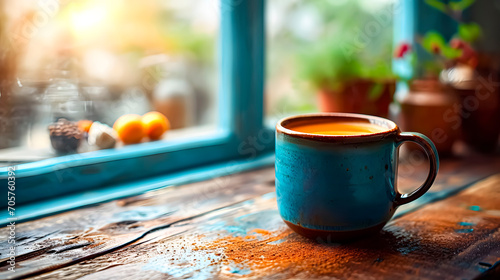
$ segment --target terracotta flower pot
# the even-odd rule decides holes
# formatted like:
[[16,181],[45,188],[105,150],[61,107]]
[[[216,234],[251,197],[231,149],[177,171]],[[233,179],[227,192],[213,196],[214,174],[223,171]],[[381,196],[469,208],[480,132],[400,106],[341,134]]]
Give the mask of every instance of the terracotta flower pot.
[[391,103],[395,90],[395,81],[392,80],[382,83],[382,93],[376,98],[371,98],[370,93],[376,84],[376,82],[369,80],[357,80],[347,84],[341,91],[333,91],[329,89],[320,90],[317,97],[318,106],[321,112],[340,112],[359,113],[384,117],[387,117],[389,104]]
[[[454,142],[459,138],[461,126],[459,114],[454,110],[454,106],[458,105],[459,101],[450,88],[444,86],[436,79],[426,79],[422,80],[416,80],[411,83],[409,92],[401,98],[397,99],[401,109],[398,116],[396,116],[396,121],[403,131],[412,131],[419,132],[429,137],[434,143],[440,155],[451,155]],[[406,146],[412,151],[413,146],[409,145]]]

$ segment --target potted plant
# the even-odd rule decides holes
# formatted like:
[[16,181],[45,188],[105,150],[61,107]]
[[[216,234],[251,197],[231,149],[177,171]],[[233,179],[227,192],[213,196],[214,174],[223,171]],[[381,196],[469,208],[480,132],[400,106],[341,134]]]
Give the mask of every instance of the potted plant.
[[[474,1],[451,2],[447,4],[437,1],[425,1],[430,5],[447,14],[458,22],[457,34],[447,42],[442,35],[434,31],[428,32],[422,37],[417,38],[418,45],[433,57],[425,63],[415,64],[418,60],[410,45],[402,42],[397,48],[395,54],[396,58],[408,58],[410,63],[415,69],[417,74],[416,78],[406,80],[409,85],[409,93],[395,99],[401,108],[398,120],[402,128],[406,130],[417,131],[428,135],[434,142],[442,155],[451,154],[453,142],[462,134],[467,143],[478,150],[491,151],[496,147],[500,125],[496,122],[500,117],[498,91],[498,84],[492,78],[485,75],[488,71],[480,70],[480,57],[472,46],[481,36],[481,29],[475,22],[466,23],[462,22],[461,17],[463,10],[469,7]],[[484,97],[482,101],[478,96]]]
[[311,1],[311,5],[316,6],[317,14],[314,21],[319,22],[315,30],[315,39],[310,41],[297,56],[297,79],[300,85],[305,85],[304,91],[315,93],[318,109],[324,112],[351,112],[382,116],[387,116],[389,104],[392,100],[395,89],[395,82],[396,78],[392,71],[392,20],[380,22],[378,18],[385,18],[392,13],[392,5],[381,6],[377,9],[370,10],[358,1]]
[[[453,145],[459,136],[460,128],[460,124],[448,121],[451,119],[459,119],[459,115],[453,106],[458,103],[458,99],[453,93],[450,88],[445,85],[439,80],[439,76],[442,70],[452,66],[454,61],[461,56],[462,51],[455,48],[449,43],[437,32],[428,32],[425,36],[417,39],[421,47],[434,58],[418,66],[416,62],[418,61],[417,55],[410,44],[404,42],[397,46],[394,55],[397,60],[407,57],[409,63],[417,73],[417,77],[406,79],[402,77],[399,78],[408,84],[408,90],[405,94],[396,96],[394,101],[398,105],[399,111],[392,116],[398,123],[402,130],[419,132],[428,136],[435,144],[440,154],[445,156],[452,154]],[[416,150],[416,145],[409,145],[410,150]]]
[[351,112],[382,116],[387,116],[389,106],[395,90],[395,78],[391,69],[391,63],[390,44],[378,54],[367,55],[357,50],[346,49],[352,46],[342,44],[343,36],[337,36],[334,38],[320,42],[308,50],[299,57],[300,70],[299,75],[301,79],[306,81],[309,87],[317,92],[317,100],[319,109],[323,112]]
[[497,148],[500,131],[500,93],[500,82],[494,62],[499,60],[489,54],[478,52],[474,47],[484,38],[482,29],[476,22],[463,22],[462,11],[474,3],[474,0],[453,2],[445,4],[435,0],[427,0],[427,3],[454,19],[458,23],[457,34],[449,44],[462,52],[451,67],[446,68],[441,74],[441,81],[450,86],[460,100],[459,109],[463,140],[471,147],[478,151],[488,153],[493,151]]

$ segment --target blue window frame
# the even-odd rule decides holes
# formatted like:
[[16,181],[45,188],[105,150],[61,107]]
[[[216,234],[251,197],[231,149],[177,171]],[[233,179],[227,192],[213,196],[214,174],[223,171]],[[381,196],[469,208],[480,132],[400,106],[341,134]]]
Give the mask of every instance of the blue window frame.
[[[220,117],[218,133],[203,139],[148,143],[129,146],[121,149],[106,150],[59,157],[16,166],[16,206],[24,205],[66,195],[110,186],[135,182],[214,163],[240,159],[249,159],[272,150],[274,146],[274,131],[264,127],[263,116],[263,100],[265,53],[264,0],[221,0],[220,10],[221,18],[221,29],[219,46],[220,80],[219,99]],[[0,185],[7,187],[8,167],[0,168]],[[7,206],[7,199],[0,201],[2,207]]]

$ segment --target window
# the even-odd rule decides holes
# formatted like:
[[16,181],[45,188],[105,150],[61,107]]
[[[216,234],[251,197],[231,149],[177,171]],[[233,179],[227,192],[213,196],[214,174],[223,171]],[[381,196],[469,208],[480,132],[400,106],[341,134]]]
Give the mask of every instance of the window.
[[[70,112],[88,112],[84,109],[92,106],[97,120],[110,124],[121,113],[142,113],[151,109],[160,110],[162,106],[140,101],[152,96],[160,98],[169,97],[168,92],[155,93],[156,88],[185,88],[190,78],[196,79],[209,101],[194,104],[186,103],[194,115],[175,112],[171,118],[176,122],[178,116],[184,115],[193,119],[178,126],[188,128],[177,131],[180,137],[116,148],[54,157],[17,165],[16,177],[18,205],[68,194],[165,174],[211,163],[241,158],[252,158],[273,148],[273,131],[264,128],[262,115],[264,63],[264,1],[233,0],[211,1],[207,4],[191,1],[166,1],[154,0],[142,1],[136,8],[133,0],[99,1],[48,1],[35,2],[46,3],[44,14],[38,14],[38,8],[34,9],[33,1],[4,2],[2,20],[6,22],[14,15],[10,8],[23,12],[30,9],[27,22],[45,17],[46,24],[72,28],[75,34],[63,32],[56,40],[46,40],[54,56],[38,51],[44,46],[41,42],[31,46],[40,63],[30,63],[30,58],[21,58],[27,61],[25,65],[10,56],[7,38],[13,27],[9,25],[2,33],[4,59],[11,59],[4,63],[1,100],[2,120],[2,144],[12,137],[6,134],[20,128],[21,123],[32,125],[31,121],[13,122],[12,114],[24,115],[18,110],[12,110],[12,96],[21,83],[23,94],[30,96],[46,93],[33,77],[41,76],[45,65],[54,64],[52,70],[74,88],[93,98],[67,98],[76,101]],[[158,84],[163,83],[161,74],[169,74],[174,83],[152,87],[150,82],[159,79]],[[117,95],[130,97],[124,100],[128,105],[112,101],[117,86],[123,86]],[[162,48],[178,49],[179,55],[165,55]],[[184,76],[183,67],[193,67],[194,77]],[[0,169],[1,182],[6,182],[7,166]],[[75,62],[72,48],[84,48]],[[33,79],[26,83],[19,77],[19,72]],[[12,69],[17,65],[30,66],[26,70]],[[79,78],[75,85],[67,82],[77,80],[71,78],[76,72]],[[6,166],[16,161],[7,158]],[[181,110],[180,104],[170,107]],[[122,109],[110,110],[112,105]],[[157,70],[167,68],[166,73]],[[188,49],[190,56],[183,55]],[[79,41],[80,36],[89,36]],[[212,56],[212,50],[219,53]],[[17,146],[22,140],[15,140]],[[15,146],[9,143],[3,147]],[[34,121],[42,121],[37,116]],[[63,46],[72,46],[69,50]],[[118,48],[110,51],[106,48]]]
[[[77,121],[87,119],[111,125],[123,114],[143,114],[153,109],[167,116],[174,133],[167,133],[167,139],[188,133],[179,133],[179,129],[183,129],[196,126],[196,131],[214,130],[217,118],[216,58],[215,54],[219,21],[219,13],[212,3],[194,5],[193,1],[166,1],[148,0],[141,3],[134,1],[101,1],[87,0],[64,2],[54,0],[40,1],[24,0],[4,3],[6,29],[4,35],[7,44],[4,49],[13,67],[6,68],[14,82],[4,93],[8,108],[3,126],[2,148],[18,148],[5,150],[0,155],[5,160],[25,162],[57,156],[56,152],[50,147],[47,126],[61,118]],[[94,146],[80,145],[78,153],[96,149]]]
[[[392,52],[393,0],[324,1],[250,0],[214,0],[208,1],[182,0],[145,0],[139,5],[133,0],[112,0],[108,1],[86,0],[65,1],[59,0],[3,2],[1,21],[8,23],[1,32],[1,62],[0,131],[0,183],[6,182],[8,165],[16,165],[17,203],[22,205],[90,190],[96,190],[190,170],[210,164],[240,159],[252,159],[271,151],[274,146],[274,126],[276,119],[286,115],[318,110],[315,100],[315,94],[299,71],[305,67],[300,60],[304,54],[310,53],[328,37],[337,38],[342,30],[368,36],[370,40],[361,47],[346,39],[357,55],[376,57],[372,53]],[[44,120],[34,115],[36,110],[27,108],[40,100],[32,97],[50,94],[50,79],[58,74],[79,92],[76,113],[71,119],[87,118],[111,125],[121,115],[127,113],[142,114],[151,110],[162,111],[171,120],[173,128],[163,140],[102,150],[83,150],[77,154],[55,155],[48,145],[46,126],[60,116],[52,114]],[[29,35],[27,40],[20,40],[14,22],[37,26],[42,22],[41,30],[53,28],[48,34]],[[32,51],[12,52],[12,33],[19,43]],[[39,154],[40,150],[49,150],[52,154]],[[357,24],[346,29],[354,20]],[[375,21],[371,29],[366,26]],[[264,88],[264,76],[268,80]],[[43,52],[44,48],[54,53]]]
[[393,26],[398,26],[394,22],[407,1],[385,0],[323,1],[291,0],[268,0],[267,5],[267,64],[265,102],[265,113],[269,123],[275,123],[277,119],[292,114],[315,112],[322,110],[318,106],[321,88],[318,83],[321,78],[329,78],[332,86],[341,86],[340,81],[330,79],[335,76],[338,80],[371,79],[393,79],[392,72]]

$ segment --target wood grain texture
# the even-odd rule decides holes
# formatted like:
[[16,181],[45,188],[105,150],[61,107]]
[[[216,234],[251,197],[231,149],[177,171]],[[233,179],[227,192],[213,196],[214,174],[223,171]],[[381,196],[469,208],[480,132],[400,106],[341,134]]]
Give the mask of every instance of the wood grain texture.
[[[56,215],[18,225],[17,230],[17,255],[20,256],[15,275],[2,269],[0,278],[13,277],[20,277],[37,271],[50,269],[55,266],[81,259],[110,250],[117,246],[131,242],[153,228],[160,226],[167,227],[180,221],[191,219],[199,215],[243,201],[250,199],[256,196],[274,191],[274,169],[265,169],[231,176],[218,177],[211,180],[178,187],[172,187],[148,193],[142,195]],[[6,252],[9,245],[4,238],[0,244],[0,252]],[[0,265],[6,266],[5,260],[7,256],[2,253]],[[3,228],[0,234],[5,237],[8,229]]]
[[[241,279],[326,279],[330,277],[346,279],[474,279],[500,259],[500,174],[478,183],[457,195],[436,203],[428,205],[419,210],[392,221],[377,236],[347,244],[337,244],[324,240],[312,241],[299,236],[286,227],[277,214],[275,196],[267,195],[225,208],[152,234],[147,240],[86,262],[39,276],[34,279],[123,279]],[[247,242],[240,252],[229,251],[238,248],[223,245],[220,240],[233,240],[234,236],[240,236],[240,242]],[[268,260],[270,250],[279,253],[279,261]],[[255,234],[254,229],[264,229],[272,233],[263,235]],[[236,254],[249,262],[234,262]],[[246,236],[253,237],[247,240]]]
[[[17,265],[16,274],[5,273],[6,263],[0,263],[0,278],[21,276],[39,272],[44,269],[48,270],[66,264],[75,264],[37,277],[41,279],[74,279],[101,271],[107,273],[123,269],[129,273],[140,268],[156,256],[160,255],[158,244],[165,244],[177,237],[194,236],[207,231],[227,235],[226,229],[208,226],[214,224],[230,224],[237,217],[248,214],[252,217],[260,217],[267,222],[264,226],[270,230],[280,230],[283,225],[276,213],[275,201],[266,194],[274,191],[274,171],[272,167],[260,170],[216,178],[212,180],[183,186],[171,187],[137,196],[72,211],[21,224],[17,227]],[[465,160],[456,159],[444,161],[435,186],[430,190],[437,195],[446,192],[452,192],[500,170],[500,158],[491,157]],[[426,174],[425,165],[410,163],[402,164],[402,176],[400,181],[408,184],[400,189],[407,190],[422,181],[418,176]],[[143,279],[166,278],[165,271],[154,269],[143,275]],[[0,243],[1,261],[5,261],[7,244],[3,238]],[[136,241],[135,240],[157,226],[163,229],[151,233]],[[5,236],[8,230],[3,227],[0,231],[0,236]],[[115,273],[122,276],[127,273]],[[485,260],[492,264],[493,260]],[[125,243],[126,247],[119,249]]]

